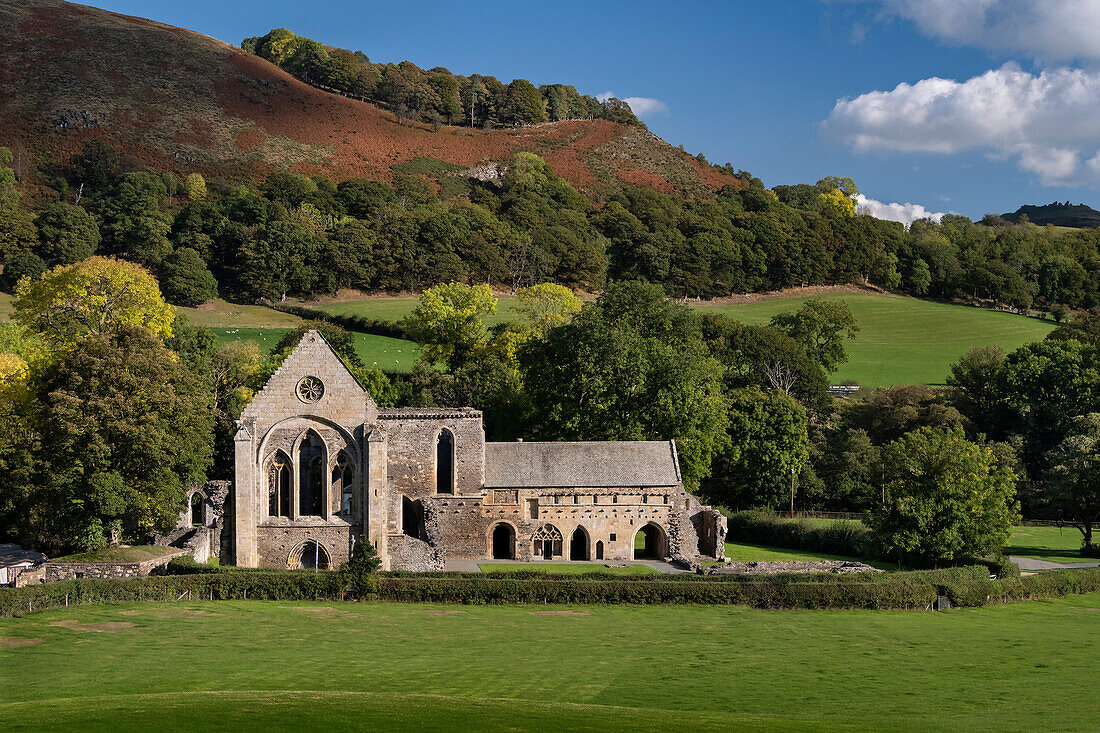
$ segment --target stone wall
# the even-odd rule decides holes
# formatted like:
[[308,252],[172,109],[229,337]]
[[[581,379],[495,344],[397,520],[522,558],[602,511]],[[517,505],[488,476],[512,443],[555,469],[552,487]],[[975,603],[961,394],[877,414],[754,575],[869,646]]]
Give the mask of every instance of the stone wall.
[[185,554],[182,550],[169,553],[161,557],[135,563],[79,562],[68,563],[50,562],[45,564],[43,582],[50,582],[80,578],[112,578],[141,577],[157,574],[174,558]]
[[[416,500],[437,495],[436,470],[437,439],[443,429],[449,430],[454,436],[454,495],[480,495],[484,485],[484,435],[480,411],[474,410],[411,410],[383,411],[379,416],[386,433],[389,490]],[[391,532],[396,530],[391,523]]]
[[389,537],[389,569],[402,571],[417,572],[439,571],[445,569],[445,553],[440,549],[432,547],[428,542],[409,536],[399,534]]
[[330,568],[334,569],[350,559],[350,554],[354,538],[353,528],[347,524],[337,525],[319,522],[288,523],[280,526],[266,525],[257,528],[258,567],[277,568],[286,568],[295,564],[297,557],[292,557],[292,553],[297,554],[307,542],[314,541],[327,553]]

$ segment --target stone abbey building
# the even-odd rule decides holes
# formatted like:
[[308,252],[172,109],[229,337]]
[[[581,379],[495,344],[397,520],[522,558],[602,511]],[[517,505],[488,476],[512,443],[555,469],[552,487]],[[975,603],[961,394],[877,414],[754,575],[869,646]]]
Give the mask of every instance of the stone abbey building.
[[472,409],[379,409],[318,331],[309,332],[242,413],[235,439],[235,479],[224,517],[207,525],[202,495],[192,495],[186,515],[220,535],[223,561],[247,567],[335,567],[347,560],[354,542],[361,536],[374,544],[386,569],[422,570],[443,569],[446,559],[585,560],[628,560],[636,557],[675,558],[692,561],[722,557],[726,519],[684,490],[673,441],[601,442],[485,442],[481,413]]

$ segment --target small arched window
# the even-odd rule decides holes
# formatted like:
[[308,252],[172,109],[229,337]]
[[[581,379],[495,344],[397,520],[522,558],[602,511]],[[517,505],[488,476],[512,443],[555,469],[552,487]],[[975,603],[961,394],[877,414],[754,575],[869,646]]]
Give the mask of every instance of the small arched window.
[[455,450],[454,435],[448,430],[444,428],[438,435],[436,449],[436,491],[440,494],[454,494],[454,454]]
[[352,503],[354,468],[346,452],[341,450],[338,455],[332,473],[332,495],[340,497],[340,513],[350,516],[352,509]]
[[275,517],[279,516],[290,517],[291,493],[291,482],[290,463],[283,454],[279,453],[272,460],[269,467],[268,474],[269,516]]

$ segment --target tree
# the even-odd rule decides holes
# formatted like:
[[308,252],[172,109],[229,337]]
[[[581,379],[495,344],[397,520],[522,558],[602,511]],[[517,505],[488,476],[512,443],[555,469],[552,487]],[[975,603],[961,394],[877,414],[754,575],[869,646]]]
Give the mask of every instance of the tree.
[[726,406],[721,391],[721,366],[709,356],[697,328],[685,327],[695,318],[688,308],[667,302],[659,287],[630,283],[612,285],[595,304],[589,304],[569,323],[550,330],[543,339],[532,340],[522,346],[518,354],[526,392],[532,406],[531,429],[540,438],[550,440],[676,440],[684,482],[692,487],[709,474],[712,458],[728,442]]
[[487,342],[487,332],[484,317],[496,312],[497,302],[487,285],[472,286],[460,283],[451,283],[430,288],[421,293],[419,305],[404,321],[405,330],[409,337],[426,345],[424,356],[430,361],[444,361],[453,369],[458,367],[473,353]]
[[520,289],[516,294],[520,310],[530,322],[538,334],[543,334],[551,328],[567,323],[573,316],[581,310],[581,302],[570,289],[553,283],[543,283]]
[[47,269],[46,263],[37,255],[31,252],[19,252],[9,257],[0,276],[0,287],[9,292],[13,291],[21,279],[25,277],[32,280],[41,276]]
[[1069,522],[1082,533],[1083,540],[1082,555],[1094,557],[1100,556],[1100,550],[1094,540],[1093,530],[1100,524],[1100,413],[1092,413],[1076,419],[1073,433],[1049,453],[1050,470],[1048,474],[1049,500],[1059,518]]
[[126,258],[148,267],[157,267],[170,252],[172,248],[167,236],[171,230],[172,218],[160,209],[160,205],[167,197],[167,188],[162,177],[146,172],[125,173],[118,178],[107,193],[96,200],[96,211],[101,220],[100,230],[106,251]]
[[218,293],[216,281],[200,255],[193,248],[181,247],[168,256],[160,267],[160,281],[166,300],[174,304],[191,307],[199,305],[217,297]]
[[95,191],[104,191],[116,175],[119,163],[118,155],[115,149],[109,144],[99,140],[88,140],[83,143],[82,152],[71,159],[79,180]]
[[712,469],[712,478],[705,482],[704,489],[708,497],[729,507],[784,507],[789,500],[792,474],[800,473],[808,457],[807,413],[793,398],[778,390],[766,390],[754,385],[732,391],[729,395],[729,443],[727,448],[718,454]]
[[101,240],[98,224],[93,216],[83,208],[60,202],[56,202],[47,206],[35,219],[40,241],[36,251],[49,266],[74,264],[93,255]]
[[27,520],[34,533],[49,547],[92,549],[103,546],[110,529],[121,529],[130,537],[147,530],[167,531],[175,525],[189,484],[202,481],[212,460],[213,423],[210,394],[201,382],[149,330],[124,323],[116,332],[94,334],[82,339],[43,372],[38,397],[41,407],[42,445],[38,455],[38,477],[30,498],[32,509]]
[[998,386],[1001,372],[1005,363],[1005,355],[997,345],[972,349],[951,367],[951,371],[946,381],[953,391],[952,400],[962,413],[983,428],[985,432],[995,434],[1003,429],[1003,412],[1002,395]]
[[201,174],[194,172],[187,175],[183,183],[184,192],[190,201],[199,201],[205,199],[207,195],[207,188],[205,180]]
[[998,460],[991,446],[969,442],[962,430],[925,427],[907,434],[883,448],[885,502],[875,508],[868,522],[885,557],[895,557],[900,561],[920,565],[943,565],[998,554],[1007,542],[1012,527],[1019,519],[1019,505],[1015,497],[1016,477],[1011,469]]
[[13,302],[16,320],[57,344],[69,344],[84,336],[109,334],[125,326],[142,326],[162,339],[170,336],[174,312],[164,301],[156,281],[144,268],[132,263],[100,257],[93,257],[73,265],[56,267],[36,280],[23,280],[18,284]]
[[843,341],[855,338],[860,329],[846,302],[811,298],[802,305],[797,312],[778,314],[772,318],[771,325],[783,331],[803,345],[827,371],[835,371],[838,366],[846,362],[848,357]]

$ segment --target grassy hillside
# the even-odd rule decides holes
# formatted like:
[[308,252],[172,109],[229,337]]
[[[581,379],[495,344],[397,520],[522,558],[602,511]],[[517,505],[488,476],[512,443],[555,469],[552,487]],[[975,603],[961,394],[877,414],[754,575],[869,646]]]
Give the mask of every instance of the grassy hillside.
[[[357,332],[352,334],[356,351],[366,366],[389,372],[409,372],[421,357],[422,347],[416,342]],[[278,342],[290,329],[286,328],[214,328],[219,343],[239,340],[254,341],[259,345],[263,353],[270,353]]]
[[[643,129],[603,121],[572,121],[518,129],[485,131],[445,126],[435,133],[428,125],[399,124],[391,114],[369,104],[311,88],[265,60],[208,36],[147,20],[54,0],[0,0],[0,93],[0,139],[41,169],[66,162],[88,138],[104,139],[152,169],[185,173],[197,170],[211,176],[258,178],[273,170],[288,169],[340,179],[350,177],[390,178],[392,167],[423,156],[466,167],[488,161],[504,161],[520,149],[537,153],[577,188],[596,195],[619,189],[625,180],[693,194],[734,182]],[[509,69],[498,69],[495,74],[509,76]]]
[[[833,381],[854,380],[866,386],[877,387],[917,383],[940,384],[945,381],[951,364],[973,347],[996,345],[1008,352],[1026,343],[1044,338],[1055,326],[1051,323],[1017,315],[972,307],[930,302],[911,298],[868,293],[836,293],[819,297],[846,300],[859,322],[862,332],[849,346],[850,359],[833,376]],[[701,307],[700,310],[721,312],[747,323],[766,323],[777,313],[797,310],[807,299],[802,297],[781,297],[743,304]]]
[[294,602],[155,603],[65,608],[0,621],[0,667],[18,672],[0,704],[0,727],[6,731],[176,729],[338,729],[436,731],[471,730],[1010,730],[1081,731],[1095,728],[1096,705],[1086,682],[1095,675],[1095,651],[1085,640],[1094,635],[1100,593],[1055,600],[949,612],[763,611],[740,607],[676,606],[532,606],[496,607]]
[[[854,380],[866,386],[877,387],[917,383],[939,384],[944,382],[951,364],[973,347],[996,345],[1008,352],[1028,342],[1041,339],[1055,327],[1051,323],[1008,313],[874,293],[845,293],[828,294],[820,297],[846,300],[859,320],[862,333],[849,345],[850,360],[833,375],[833,381]],[[380,320],[396,321],[411,313],[418,301],[412,298],[373,298],[321,306],[321,310],[335,314],[364,316]],[[766,323],[777,313],[798,310],[807,297],[776,297],[743,304],[698,306],[699,310],[721,312],[747,323]],[[515,300],[501,297],[497,314],[487,320],[495,323],[515,317]]]

